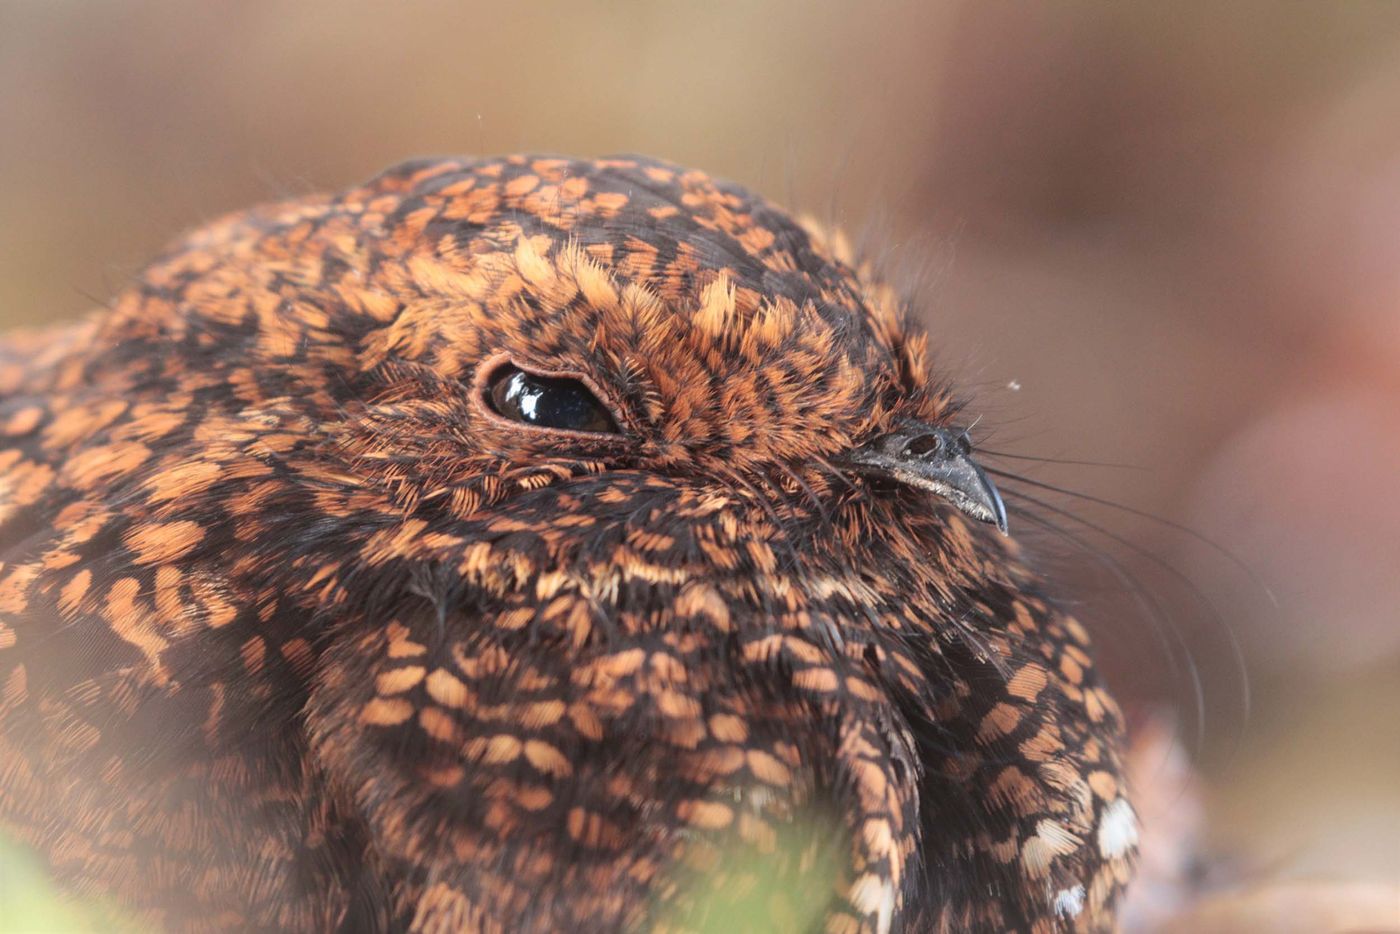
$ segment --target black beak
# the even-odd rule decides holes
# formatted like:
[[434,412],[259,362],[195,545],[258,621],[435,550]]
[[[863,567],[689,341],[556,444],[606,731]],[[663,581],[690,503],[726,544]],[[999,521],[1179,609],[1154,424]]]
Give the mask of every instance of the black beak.
[[867,475],[892,480],[932,492],[942,497],[970,517],[996,526],[1002,534],[1007,534],[1007,517],[1004,504],[994,485],[971,456],[971,443],[967,431],[910,423],[898,431],[882,436],[854,451],[845,459],[848,467]]

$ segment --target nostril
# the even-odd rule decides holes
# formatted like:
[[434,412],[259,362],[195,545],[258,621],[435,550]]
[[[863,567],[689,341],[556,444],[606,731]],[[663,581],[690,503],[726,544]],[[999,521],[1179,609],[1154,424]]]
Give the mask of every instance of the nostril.
[[930,433],[915,438],[908,442],[904,453],[909,456],[923,457],[938,451],[943,441],[938,434]]

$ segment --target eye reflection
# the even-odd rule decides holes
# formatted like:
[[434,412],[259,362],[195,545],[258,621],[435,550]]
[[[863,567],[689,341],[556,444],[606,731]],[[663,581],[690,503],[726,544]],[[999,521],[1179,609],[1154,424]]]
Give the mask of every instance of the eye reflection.
[[486,391],[492,408],[503,417],[542,428],[604,434],[617,433],[618,429],[608,410],[580,380],[564,377],[546,377],[528,373],[512,365],[506,365],[493,375]]

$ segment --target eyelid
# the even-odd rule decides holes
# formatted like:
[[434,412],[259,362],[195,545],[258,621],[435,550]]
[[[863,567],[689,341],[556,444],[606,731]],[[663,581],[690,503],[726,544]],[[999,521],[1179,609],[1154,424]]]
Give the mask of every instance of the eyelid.
[[[508,426],[513,430],[529,432],[558,437],[562,436],[599,443],[618,440],[626,437],[629,422],[609,394],[604,391],[585,373],[570,369],[551,369],[521,363],[507,352],[500,352],[489,357],[478,365],[472,381],[472,401],[478,412],[499,425]],[[582,384],[607,411],[618,429],[616,433],[587,432],[544,427],[509,419],[496,412],[489,402],[489,385],[495,375],[505,366],[511,366],[531,376],[542,378],[575,380]]]

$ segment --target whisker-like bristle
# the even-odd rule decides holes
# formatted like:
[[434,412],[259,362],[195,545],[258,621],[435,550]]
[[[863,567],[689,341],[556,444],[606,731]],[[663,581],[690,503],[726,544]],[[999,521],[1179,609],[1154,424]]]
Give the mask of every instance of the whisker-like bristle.
[[[1167,662],[1169,674],[1175,679],[1183,674],[1183,666],[1178,656],[1184,661],[1184,673],[1190,684],[1192,695],[1192,713],[1196,730],[1193,742],[1198,748],[1204,739],[1206,724],[1206,703],[1198,666],[1193,653],[1181,632],[1172,624],[1170,615],[1157,595],[1142,579],[1111,553],[1095,546],[1084,538],[1033,512],[1027,511],[1020,516],[1035,525],[1045,529],[1085,553],[1117,580],[1147,619]],[[1009,490],[1008,495],[1017,496],[1019,491]]]
[[1128,464],[1124,463],[1055,458],[1011,453],[991,450],[978,444],[976,453],[1000,458],[1062,465],[1087,466],[1103,468],[1142,471],[1146,469],[1140,465]]
[[1186,535],[1209,548],[1229,561],[1249,577],[1252,582],[1268,597],[1274,607],[1279,606],[1276,597],[1257,572],[1235,553],[1220,543],[1187,525],[1162,516],[1089,494],[1025,477],[1011,472],[984,466],[985,471],[992,475],[1102,506],[1155,523]]
[[[1250,716],[1251,698],[1248,668],[1238,637],[1216,605],[1188,575],[1175,565],[1148,549],[1076,513],[1056,506],[1045,500],[1022,491],[1005,487],[1001,491],[1081,526],[1127,549],[1160,569],[1177,581],[1187,590],[1204,610],[1208,619],[1225,636],[1240,683],[1242,721],[1247,724]],[[1024,478],[999,472],[1002,478],[1025,482]]]

